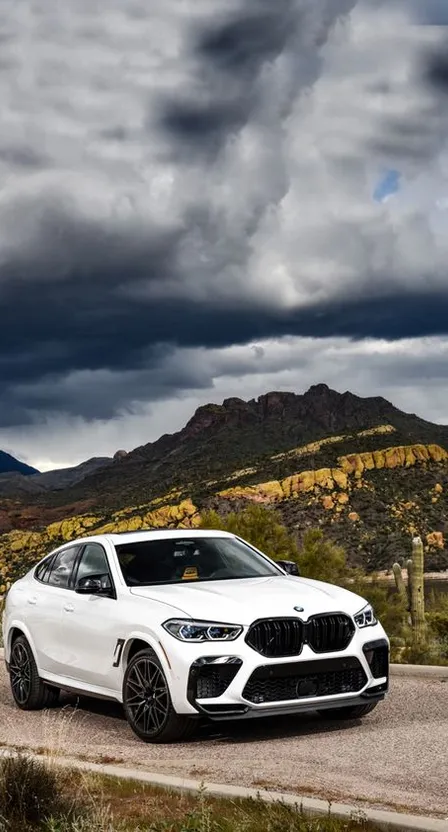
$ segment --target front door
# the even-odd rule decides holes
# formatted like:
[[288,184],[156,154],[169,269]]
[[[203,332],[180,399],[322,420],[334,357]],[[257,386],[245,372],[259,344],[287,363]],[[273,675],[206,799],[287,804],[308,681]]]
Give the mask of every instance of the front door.
[[[64,675],[85,685],[102,688],[108,691],[121,692],[121,681],[120,668],[115,665],[118,652],[117,644],[122,635],[120,628],[118,614],[118,603],[115,597],[77,594],[74,590],[70,593],[70,599],[63,605],[60,632],[61,650],[65,669]],[[114,589],[106,554],[102,546],[97,543],[88,543],[83,550],[73,580],[74,588],[81,578],[101,575],[104,585],[110,588],[113,596]]]

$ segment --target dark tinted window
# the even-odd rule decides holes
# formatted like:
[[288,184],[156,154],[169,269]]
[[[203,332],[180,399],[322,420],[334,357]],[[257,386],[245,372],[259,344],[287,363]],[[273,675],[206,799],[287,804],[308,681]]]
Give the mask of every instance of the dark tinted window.
[[76,582],[83,578],[91,576],[103,576],[105,579],[105,585],[112,586],[111,582],[108,563],[106,554],[102,546],[96,543],[90,543],[85,546],[77,569]]
[[244,543],[236,539],[223,537],[199,538],[192,538],[180,537],[116,545],[116,550],[124,579],[129,586],[140,585],[174,583],[182,583],[190,581],[207,581],[261,577],[281,574],[276,567]]
[[48,582],[49,573],[51,565],[54,555],[50,555],[41,563],[37,567],[35,571],[35,578],[44,583]]
[[63,588],[69,587],[68,586],[79,547],[70,547],[58,553],[52,563],[49,577],[46,581],[51,585]]

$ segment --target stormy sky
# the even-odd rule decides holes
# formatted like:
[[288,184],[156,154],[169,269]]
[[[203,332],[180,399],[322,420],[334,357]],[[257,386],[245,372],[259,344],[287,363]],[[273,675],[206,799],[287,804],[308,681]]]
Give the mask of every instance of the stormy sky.
[[448,8],[445,0],[218,0],[58,0],[5,0],[0,12],[0,447],[44,470],[135,447],[181,427],[199,404],[237,394],[247,399],[276,388],[301,392],[318,381],[363,395],[384,395],[402,408],[448,424]]

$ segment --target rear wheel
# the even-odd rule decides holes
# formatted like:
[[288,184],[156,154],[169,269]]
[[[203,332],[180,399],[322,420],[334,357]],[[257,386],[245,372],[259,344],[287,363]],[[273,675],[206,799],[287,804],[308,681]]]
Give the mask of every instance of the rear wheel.
[[125,714],[130,726],[136,735],[145,742],[158,743],[168,743],[184,740],[193,732],[195,725],[195,720],[187,716],[177,714],[173,708],[167,682],[162,668],[158,659],[150,649],[145,649],[135,654],[131,659],[126,669],[123,684],[123,703]]
[[59,689],[48,685],[39,678],[37,666],[30,646],[25,636],[21,634],[13,641],[9,664],[9,672],[12,695],[17,706],[23,710],[37,710],[50,707],[56,704],[59,697]]
[[378,702],[372,702],[364,705],[349,706],[338,708],[334,708],[326,710],[324,709],[319,711],[320,715],[325,718],[333,719],[350,720],[362,718],[372,712],[378,704]]

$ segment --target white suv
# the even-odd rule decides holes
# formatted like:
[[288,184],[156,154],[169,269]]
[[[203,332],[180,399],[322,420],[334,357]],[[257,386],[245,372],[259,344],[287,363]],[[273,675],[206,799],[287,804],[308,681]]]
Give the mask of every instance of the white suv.
[[389,641],[372,608],[362,598],[344,589],[294,575],[240,538],[221,531],[162,530],[103,535],[77,540],[52,552],[9,589],[3,619],[5,655],[14,700],[21,709],[38,709],[55,703],[61,690],[122,701],[128,722],[136,735],[146,742],[168,742],[185,738],[199,716],[220,720],[314,711],[336,718],[358,718],[370,712],[388,689]]

